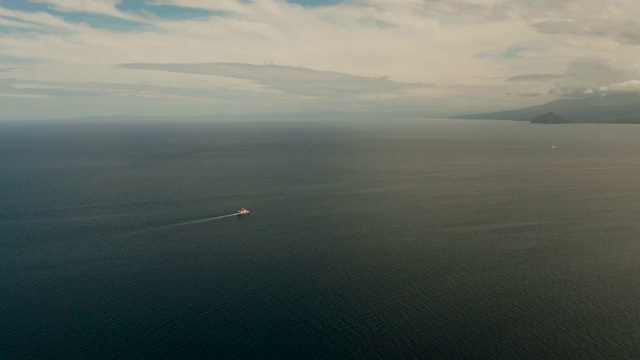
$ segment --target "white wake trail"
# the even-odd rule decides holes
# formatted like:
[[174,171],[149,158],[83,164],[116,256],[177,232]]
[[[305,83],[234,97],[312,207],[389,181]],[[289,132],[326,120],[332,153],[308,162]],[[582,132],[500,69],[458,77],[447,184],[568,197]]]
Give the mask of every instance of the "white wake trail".
[[121,235],[131,236],[132,235],[163,229],[165,229],[193,224],[206,222],[213,221],[219,219],[230,217],[238,216],[239,212],[230,214],[224,215],[208,218],[197,220],[178,223],[172,224],[153,227],[126,233]]
[[162,226],[162,228],[174,227],[188,225],[198,223],[206,222],[233,216],[238,216],[239,214],[238,212],[230,214],[224,215],[208,218],[192,221],[185,222],[174,224]]

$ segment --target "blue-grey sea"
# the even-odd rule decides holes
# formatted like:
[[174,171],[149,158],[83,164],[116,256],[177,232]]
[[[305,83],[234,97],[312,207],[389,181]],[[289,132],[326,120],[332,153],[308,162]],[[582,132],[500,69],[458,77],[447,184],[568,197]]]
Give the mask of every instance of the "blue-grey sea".
[[[640,355],[640,125],[536,125],[522,122],[433,119],[408,120],[240,121],[232,122],[115,120],[0,123],[0,359],[639,359]],[[251,209],[249,216],[225,216],[242,207]]]

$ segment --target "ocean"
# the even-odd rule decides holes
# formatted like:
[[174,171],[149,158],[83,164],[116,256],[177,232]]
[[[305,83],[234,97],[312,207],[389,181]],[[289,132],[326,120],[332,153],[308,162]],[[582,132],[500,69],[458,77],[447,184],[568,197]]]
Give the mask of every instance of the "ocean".
[[[0,122],[0,359],[111,359],[115,358],[184,359],[640,359],[640,125],[538,125],[520,122],[443,119],[207,122],[203,121],[125,121],[119,119],[87,121]],[[229,216],[243,206],[252,210],[248,216]]]

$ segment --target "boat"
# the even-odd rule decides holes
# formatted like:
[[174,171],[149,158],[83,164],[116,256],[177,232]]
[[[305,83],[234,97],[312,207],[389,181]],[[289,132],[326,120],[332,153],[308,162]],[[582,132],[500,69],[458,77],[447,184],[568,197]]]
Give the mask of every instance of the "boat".
[[238,210],[237,215],[240,216],[245,215],[250,213],[250,210],[245,208],[242,208]]

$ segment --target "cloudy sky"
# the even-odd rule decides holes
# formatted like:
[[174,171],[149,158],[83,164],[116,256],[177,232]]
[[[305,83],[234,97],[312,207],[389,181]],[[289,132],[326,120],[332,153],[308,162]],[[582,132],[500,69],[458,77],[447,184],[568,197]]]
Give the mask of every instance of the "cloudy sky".
[[633,0],[287,0],[0,0],[0,119],[60,118],[99,115],[200,115],[224,113],[305,112],[339,111],[352,112],[419,112],[433,116],[517,108],[563,98],[618,91],[640,91],[640,2]]

